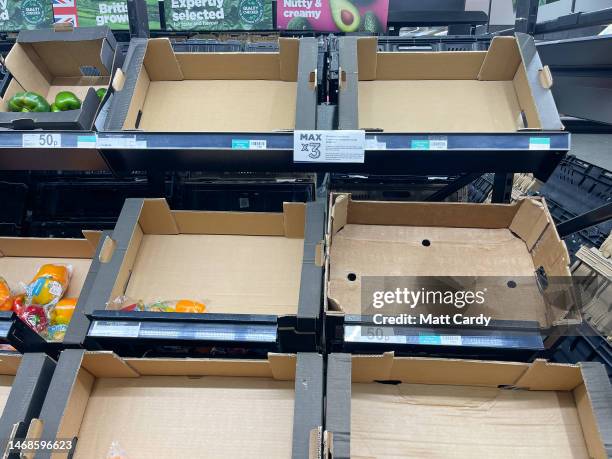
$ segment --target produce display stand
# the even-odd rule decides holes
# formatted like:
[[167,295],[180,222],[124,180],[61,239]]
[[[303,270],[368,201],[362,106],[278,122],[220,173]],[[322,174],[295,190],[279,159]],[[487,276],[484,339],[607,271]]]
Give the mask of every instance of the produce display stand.
[[[516,446],[514,442],[491,442],[492,436],[504,438],[517,434],[517,429],[525,429],[521,448],[526,454],[560,456],[575,453],[577,447],[590,457],[608,457],[610,445],[610,403],[612,388],[602,364],[590,362],[573,365],[554,364],[539,359],[531,363],[497,362],[396,357],[391,353],[362,356],[331,353],[327,364],[326,421],[324,444],[326,456],[335,459],[354,457],[364,455],[410,455],[425,450],[443,457],[451,456],[459,451],[467,456],[499,453],[504,448],[509,455]],[[572,424],[576,435],[570,435],[566,428],[550,430],[551,418],[559,419],[559,423],[565,423],[566,410],[573,412],[578,425]],[[446,432],[446,441],[432,442],[432,435],[439,435]],[[483,400],[495,400],[484,408]],[[553,435],[558,435],[558,441],[550,441]],[[462,427],[457,423],[459,418],[463,421]],[[556,397],[568,401],[562,403]]]
[[[122,358],[110,352],[90,352],[76,349],[64,351],[60,358],[39,417],[33,422],[41,440],[72,439],[71,453],[87,457],[96,457],[106,453],[112,441],[117,440],[123,449],[143,452],[143,448],[149,448],[148,453],[167,457],[176,454],[191,457],[201,454],[203,449],[223,457],[233,457],[248,448],[249,453],[259,457],[278,457],[291,452],[293,458],[320,457],[320,441],[323,422],[323,356],[311,353],[285,354],[270,354],[263,359],[135,358]],[[150,437],[151,431],[167,427],[168,422],[182,427],[171,435]],[[108,403],[116,407],[109,411],[103,406]],[[240,436],[235,438],[233,429],[238,429]],[[36,457],[52,457],[44,452]],[[117,411],[124,413],[118,418]],[[167,403],[170,395],[173,402]]]
[[[249,349],[249,352],[259,353],[271,351],[280,352],[313,351],[319,348],[319,338],[322,326],[321,311],[323,284],[323,269],[318,255],[324,236],[326,221],[326,206],[325,193],[321,192],[316,200],[304,204],[303,254],[299,287],[299,295],[296,313],[279,315],[223,313],[190,314],[186,313],[123,311],[105,309],[107,303],[113,299],[112,293],[124,268],[124,263],[129,263],[127,249],[131,244],[133,228],[145,217],[145,201],[138,199],[127,200],[114,231],[106,240],[117,247],[111,258],[102,264],[86,303],[78,312],[86,314],[91,322],[85,345],[93,349],[110,349],[122,355],[141,355],[148,350],[169,346],[202,347],[207,346],[224,349]],[[194,215],[215,217],[215,213],[189,212]],[[242,303],[245,311],[249,309],[249,302],[246,298]],[[239,232],[229,233],[220,230],[222,234],[244,234]],[[290,217],[287,210],[281,216]],[[240,214],[235,214],[237,225]]]
[[0,373],[3,387],[2,414],[0,418],[0,447],[4,457],[18,457],[14,455],[9,455],[8,442],[25,438],[31,419],[39,416],[56,364],[54,360],[42,353],[30,353],[22,355],[3,352],[0,356]]

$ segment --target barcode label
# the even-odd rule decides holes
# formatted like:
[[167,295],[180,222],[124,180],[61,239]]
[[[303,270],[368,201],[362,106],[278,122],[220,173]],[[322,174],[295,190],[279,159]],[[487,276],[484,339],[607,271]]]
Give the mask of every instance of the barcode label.
[[262,150],[267,148],[267,141],[265,140],[249,140],[249,145],[250,149],[255,150]]
[[446,150],[448,147],[448,142],[446,138],[433,138],[429,140],[429,149],[432,150]]
[[141,322],[126,322],[104,321],[95,321],[92,326],[89,335],[103,337],[124,337],[135,338],[139,336]]

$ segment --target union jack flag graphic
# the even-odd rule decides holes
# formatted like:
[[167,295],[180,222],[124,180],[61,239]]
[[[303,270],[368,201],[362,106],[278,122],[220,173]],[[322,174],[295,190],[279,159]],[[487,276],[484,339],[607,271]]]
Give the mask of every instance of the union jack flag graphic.
[[78,16],[76,4],[76,0],[52,0],[53,4],[54,22],[57,23],[69,23],[76,27],[78,24]]
[[75,0],[53,0],[53,7],[68,8],[73,8],[77,5],[75,5]]

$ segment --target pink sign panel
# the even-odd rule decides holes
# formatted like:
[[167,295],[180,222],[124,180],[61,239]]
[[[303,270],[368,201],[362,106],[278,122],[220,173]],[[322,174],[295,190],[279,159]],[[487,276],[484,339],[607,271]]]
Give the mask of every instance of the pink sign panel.
[[364,32],[377,33],[386,31],[389,0],[277,0],[277,28],[292,30],[310,30],[326,32]]

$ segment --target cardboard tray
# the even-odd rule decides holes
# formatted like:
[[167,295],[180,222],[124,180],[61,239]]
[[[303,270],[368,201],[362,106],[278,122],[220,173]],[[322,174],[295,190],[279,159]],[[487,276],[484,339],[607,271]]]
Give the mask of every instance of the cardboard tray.
[[[323,419],[323,357],[316,354],[270,354],[262,360],[209,359],[121,358],[111,352],[89,352],[75,349],[63,351],[38,420],[33,422],[42,440],[73,439],[76,444],[73,458],[105,457],[112,441],[117,441],[130,458],[215,457],[280,457],[309,458],[320,457],[320,442]],[[37,458],[51,457],[42,453]]]
[[84,342],[89,325],[87,318],[78,312],[85,300],[92,285],[99,264],[96,254],[102,233],[97,231],[83,231],[85,238],[79,239],[0,237],[0,275],[6,279],[12,289],[18,288],[20,282],[29,282],[42,264],[49,263],[71,264],[73,268],[72,278],[65,297],[79,297],[78,302],[67,330],[63,342],[49,342],[35,332],[11,311],[0,313],[0,327],[3,331],[0,340],[6,342],[22,352],[45,352],[56,356],[63,345],[79,346]]
[[[21,130],[41,129],[54,130],[91,130],[101,103],[95,92],[97,88],[108,88],[114,69],[116,41],[109,27],[104,26],[91,28],[24,30],[20,31],[15,44],[7,56],[5,61],[12,78],[1,97],[0,127]],[[23,91],[34,91],[52,103],[58,91],[68,90],[74,92],[83,103],[80,109],[54,113],[23,113],[6,111],[6,103],[15,93]]]
[[[323,284],[322,251],[325,223],[325,203],[321,201],[302,203],[285,203],[283,213],[171,211],[165,199],[127,199],[111,237],[106,237],[101,254],[101,265],[91,292],[81,310],[94,322],[88,336],[100,348],[120,351],[130,345],[190,344],[241,347],[264,347],[270,350],[315,350],[318,346]],[[204,314],[122,311],[112,301],[124,295],[136,302],[190,299],[206,303],[207,310]],[[260,329],[272,334],[271,341],[264,343],[257,337],[249,338]],[[180,333],[161,333],[158,327],[181,328]]]
[[[575,317],[550,295],[563,279],[571,279],[568,254],[564,243],[560,239],[543,198],[527,198],[510,205],[498,204],[393,202],[355,201],[347,194],[333,194],[326,240],[326,286],[325,301],[326,327],[332,348],[337,350],[347,343],[347,325],[373,324],[362,307],[362,295],[373,277],[404,278],[403,287],[409,284],[412,289],[428,288],[427,278],[445,276],[462,284],[469,281],[474,285],[460,289],[477,290],[484,285],[489,291],[480,305],[474,304],[461,311],[451,306],[422,304],[414,309],[379,310],[384,314],[408,313],[440,315],[460,313],[466,316],[488,315],[492,320],[487,327],[466,325],[435,326],[422,324],[378,327],[402,335],[398,330],[414,331],[413,335],[456,335],[469,334],[494,336],[502,340],[511,336],[520,342],[513,351],[527,351],[526,357],[543,348],[540,334]],[[379,350],[425,350],[424,345],[434,345],[427,351],[442,352],[490,352],[495,344],[470,344],[463,337],[453,343],[433,339],[402,342],[388,338],[369,341]],[[356,350],[365,349],[368,340],[352,344]],[[549,290],[546,281],[554,285]]]
[[53,359],[41,353],[33,353],[22,355],[15,353],[0,353],[0,405],[2,409],[2,414],[0,418],[0,449],[5,455],[9,440],[17,440],[24,439],[31,420],[39,416],[56,363]]
[[533,130],[556,131],[563,129],[550,88],[552,84],[551,72],[540,62],[532,36],[517,33],[515,37],[494,37],[488,51],[434,52],[378,52],[377,38],[373,37],[339,37],[339,129],[362,129],[393,133],[417,133],[430,134],[453,133],[514,133],[524,129]]
[[290,39],[279,38],[279,50],[275,52],[229,53],[175,52],[168,38],[151,39],[132,39],[124,65],[113,81],[113,93],[104,127],[104,131],[137,130],[152,132],[267,132],[316,128],[317,84],[317,64],[318,46],[315,38]]
[[333,458],[402,456],[407,457],[422,457],[426,456],[466,458],[481,457],[586,457],[604,459],[612,455],[612,388],[602,365],[598,363],[585,363],[578,365],[553,364],[540,360],[530,363],[494,362],[416,358],[397,358],[391,352],[382,355],[352,356],[345,354],[329,354],[327,370],[325,457]]

